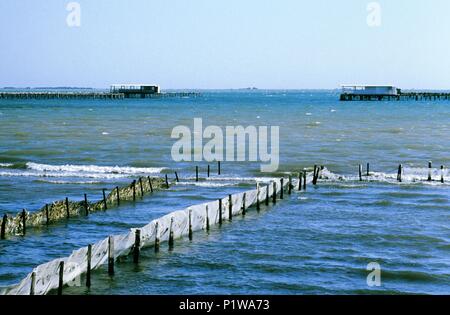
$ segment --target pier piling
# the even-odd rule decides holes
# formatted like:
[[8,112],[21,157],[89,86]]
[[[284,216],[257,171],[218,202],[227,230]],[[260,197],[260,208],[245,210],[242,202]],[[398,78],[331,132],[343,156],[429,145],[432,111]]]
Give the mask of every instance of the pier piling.
[[120,197],[119,188],[120,187],[116,186],[116,190],[117,202],[117,206],[120,206]]
[[90,288],[91,286],[91,267],[92,249],[92,245],[90,244],[88,245],[87,254],[87,262],[86,279],[86,287]]
[[50,221],[49,220],[49,211],[48,204],[46,204],[45,207],[46,225],[49,225]]
[[141,199],[143,198],[144,194],[142,179],[140,176],[138,180],[139,182],[141,195]]
[[36,273],[33,271],[31,275],[30,292],[30,296],[36,295],[35,294],[35,289],[36,277]]
[[[243,194],[242,207],[242,215],[245,216],[246,214],[246,193]],[[257,197],[258,199],[258,195],[257,193]]]
[[401,163],[398,168],[397,180],[398,182],[402,182],[402,173],[403,167]]
[[206,231],[209,231],[210,227],[209,215],[208,210],[208,206],[207,204],[205,209],[206,213]]
[[229,194],[228,199],[228,203],[229,217],[229,221],[232,221],[232,196],[233,195]]
[[59,266],[59,277],[58,288],[57,295],[62,295],[63,286],[64,268],[64,261],[60,261]]
[[104,210],[107,210],[107,205],[106,196],[106,192],[105,194],[106,189],[102,189],[103,198]]
[[261,184],[257,183],[257,187],[256,200],[256,210],[259,211],[260,209],[260,203],[259,199],[260,191],[260,185]]
[[1,226],[0,235],[0,239],[5,239],[6,226],[7,220],[8,219],[7,214],[4,214],[3,217]]
[[173,250],[174,246],[174,237],[173,226],[174,218],[172,217],[171,219],[169,235],[168,246],[169,244],[169,250]]
[[152,182],[150,176],[147,176],[150,189],[150,192],[153,193],[153,189]]
[[192,210],[189,210],[189,229],[188,236],[190,241],[192,241],[193,237],[192,224]]
[[220,199],[218,200],[219,204],[218,210],[219,218],[219,226],[222,225],[222,199]]
[[26,211],[24,208],[22,211],[22,234],[25,235],[26,235]]
[[196,182],[200,181],[199,180],[199,169],[197,165],[196,167]]
[[431,171],[432,167],[432,161],[429,161],[428,164],[428,179],[426,180],[431,181],[432,179]]
[[109,236],[108,239],[108,275],[110,276],[114,276],[114,265],[115,261],[114,256],[114,240],[113,236]]
[[87,194],[84,194],[84,199],[85,215],[88,216],[89,214],[89,210],[88,205]]
[[276,195],[277,197],[276,188],[276,182],[274,181],[272,185],[273,185],[273,189],[272,200],[273,204],[276,204]]
[[135,240],[133,250],[133,261],[134,263],[138,263],[139,262],[140,250],[140,237],[141,231],[138,229],[136,229],[135,232]]
[[359,181],[362,181],[362,164],[359,164]]
[[68,220],[70,217],[70,213],[69,204],[68,197],[65,198],[66,212],[66,216]]
[[441,169],[440,167],[441,171],[441,183],[444,183],[444,165],[441,165]]
[[179,182],[179,178],[177,173],[175,170],[175,174],[176,182]]
[[159,232],[159,222],[156,222],[155,225],[155,240],[154,245],[155,249],[155,253],[159,252],[160,245]]

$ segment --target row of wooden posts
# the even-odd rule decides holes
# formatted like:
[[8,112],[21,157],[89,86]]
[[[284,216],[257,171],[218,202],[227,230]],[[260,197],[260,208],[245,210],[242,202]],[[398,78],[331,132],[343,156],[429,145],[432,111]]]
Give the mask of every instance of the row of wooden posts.
[[[143,188],[142,177],[139,177],[138,181],[134,180],[132,183],[133,191],[133,201],[136,201],[136,187],[137,183],[139,183],[141,195],[141,199],[144,194]],[[0,229],[0,239],[5,239],[6,235],[6,230],[7,214],[4,214],[2,222]],[[22,235],[26,235],[26,219],[27,217],[25,208],[24,210],[23,208],[21,217],[22,221]],[[89,216],[89,205],[88,201],[87,194],[84,194],[84,200],[85,216]],[[70,217],[70,213],[69,200],[66,196],[65,200],[66,216],[68,220]],[[47,225],[50,224],[49,215],[49,206],[48,204],[45,205],[46,223]],[[106,189],[102,189],[104,208],[107,211]],[[117,186],[115,187],[117,199],[117,206],[120,206],[120,198],[119,187]],[[221,163],[222,162],[218,161],[217,166],[217,171],[218,175],[221,175]],[[153,193],[153,189],[151,180],[150,176],[147,176],[148,181],[151,193]],[[169,187],[169,183],[168,176],[169,175],[165,174],[165,183],[167,190]],[[196,166],[196,182],[200,181],[199,180],[199,168],[200,167]],[[211,173],[211,169],[208,163],[207,170],[207,177],[209,178]],[[179,177],[177,172],[175,172],[175,177],[177,182],[179,182]]]
[[[397,180],[398,182],[402,182],[403,169],[403,165],[399,163],[397,174]],[[428,174],[427,181],[431,182],[432,180],[433,182],[432,175],[432,163],[430,160],[428,163]],[[444,165],[441,165],[440,168],[441,171],[440,182],[443,183],[445,182],[444,177]],[[359,180],[363,182],[363,173],[362,166],[363,165],[359,164]],[[366,174],[367,177],[371,176],[370,175],[370,165],[371,164],[367,163]]]
[[[114,255],[114,240],[111,235],[108,239],[108,272],[109,276],[114,276],[114,266],[115,262]],[[133,259],[133,263],[139,263],[140,254],[141,232],[138,228],[135,231],[135,241],[131,253]],[[91,288],[91,269],[92,247],[91,243],[88,247],[87,255],[86,287]],[[59,284],[57,292],[58,295],[62,295],[64,280],[64,261],[59,262]],[[169,232],[168,248],[170,252],[174,247],[173,218],[172,217]],[[158,222],[156,221],[155,230],[154,250],[156,254],[160,249],[160,241],[158,235]],[[193,239],[192,218],[192,210],[190,210],[188,224],[189,228],[188,237],[191,242]],[[232,196],[231,193],[228,197],[228,212],[229,210],[228,220],[232,222]],[[219,216],[218,221],[219,227],[223,224],[222,207],[222,199],[218,199],[219,205]],[[277,186],[275,180],[272,184],[273,186],[272,203],[276,205],[277,199]],[[280,182],[281,187],[279,197],[280,199],[284,199],[284,179],[281,177]],[[264,203],[268,207],[270,202],[269,189],[269,184],[267,184],[266,194]],[[257,183],[257,193],[256,210],[260,212],[259,191],[260,184]],[[306,171],[304,172],[299,172],[299,178],[303,178],[303,189],[306,190]],[[208,206],[206,206],[206,224],[205,228],[208,232],[210,229],[210,224],[208,212]],[[33,271],[31,278],[32,281],[30,295],[34,295],[34,288],[35,274]],[[242,210],[242,215],[245,216],[247,209],[245,203],[246,196],[244,192]],[[288,193],[290,195],[294,187],[292,184],[292,176],[289,176]],[[302,182],[300,179],[299,182],[298,190],[302,191]]]
[[[136,185],[138,182],[140,186],[141,198],[142,198],[144,194],[143,188],[142,177],[139,177],[138,181],[134,180],[132,183],[133,191],[133,201],[136,201]],[[0,239],[5,239],[6,229],[7,214],[4,214],[0,231]],[[22,221],[22,234],[25,235],[26,233],[26,210],[23,208],[21,217]],[[84,194],[84,200],[85,216],[89,216],[89,205],[88,201],[87,194]],[[65,198],[66,218],[70,220],[70,210],[69,201],[68,197]],[[49,205],[46,203],[45,208],[46,224],[48,225],[50,224],[49,213]],[[102,191],[103,198],[104,210],[107,210],[106,190],[105,187]],[[120,206],[120,199],[119,186],[117,186],[113,189],[116,190],[117,202],[117,206]],[[148,184],[149,182],[150,192],[153,193],[153,188],[150,176],[147,176]],[[169,188],[169,184],[167,174],[165,176],[165,182],[166,188]]]

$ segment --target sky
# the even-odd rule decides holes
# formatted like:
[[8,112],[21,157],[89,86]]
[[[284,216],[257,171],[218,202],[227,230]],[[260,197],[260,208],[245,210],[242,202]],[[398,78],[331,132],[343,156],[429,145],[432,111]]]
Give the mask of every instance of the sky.
[[[450,89],[450,0],[381,0],[376,2],[381,10],[368,9],[369,0],[271,0],[159,0],[77,0],[80,7],[80,26],[67,24],[68,15],[75,12],[67,10],[68,0],[0,0],[0,86],[30,87],[47,86],[70,86],[106,88],[115,83],[157,83],[164,89],[175,88],[217,89],[251,87],[281,89],[339,88],[340,84],[354,83],[371,84],[392,84],[404,89]],[[373,15],[377,18],[374,26]]]

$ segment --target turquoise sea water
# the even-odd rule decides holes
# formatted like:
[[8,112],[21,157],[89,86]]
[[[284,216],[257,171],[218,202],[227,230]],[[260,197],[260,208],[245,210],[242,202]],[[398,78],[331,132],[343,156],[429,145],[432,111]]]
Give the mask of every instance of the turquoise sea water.
[[[159,254],[145,250],[139,267],[127,261],[117,264],[115,278],[108,278],[105,268],[94,271],[92,288],[74,287],[64,289],[66,294],[185,294],[189,293],[290,294],[450,293],[450,193],[448,184],[412,182],[407,179],[427,177],[427,161],[433,160],[433,166],[450,165],[450,101],[414,102],[339,102],[337,91],[204,91],[202,97],[111,101],[99,100],[34,100],[0,101],[0,215],[16,213],[23,208],[33,211],[52,201],[68,198],[81,201],[85,192],[92,199],[101,199],[101,189],[127,184],[140,175],[173,176],[173,171],[180,173],[181,183],[171,189],[109,211],[61,222],[46,228],[29,230],[26,237],[14,236],[0,242],[0,286],[18,282],[37,265],[58,257],[67,256],[75,249],[97,241],[111,234],[120,234],[132,227],[138,227],[166,213],[255,186],[253,178],[276,176],[286,172],[294,172],[316,164],[324,166],[342,180],[327,180],[301,194],[296,194],[257,213],[251,210],[247,216],[206,233],[195,233],[193,241],[179,240],[171,253],[163,248]],[[192,126],[195,117],[203,118],[203,125],[280,126],[280,170],[272,174],[261,174],[257,162],[223,162],[221,176],[195,184],[192,180],[196,165],[200,166],[201,177],[205,176],[207,162],[174,162],[171,157],[171,147],[175,140],[170,138],[172,128],[178,125]],[[366,265],[377,261],[381,267],[381,287],[368,287]],[[358,182],[358,164],[368,163],[378,175],[377,180]],[[400,184],[389,179],[396,174],[398,163],[404,164],[406,180]],[[437,170],[432,174],[436,180],[440,176]],[[213,173],[217,165],[211,163]]]

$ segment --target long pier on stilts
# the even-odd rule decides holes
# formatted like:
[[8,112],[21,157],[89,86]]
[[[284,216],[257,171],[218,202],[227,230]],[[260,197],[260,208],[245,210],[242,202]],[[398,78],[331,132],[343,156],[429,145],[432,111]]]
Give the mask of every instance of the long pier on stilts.
[[429,101],[450,100],[450,92],[425,92],[413,91],[405,92],[393,86],[360,85],[342,85],[342,92],[340,95],[340,101]]

